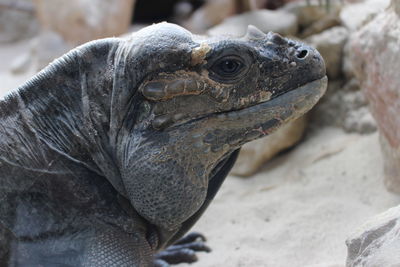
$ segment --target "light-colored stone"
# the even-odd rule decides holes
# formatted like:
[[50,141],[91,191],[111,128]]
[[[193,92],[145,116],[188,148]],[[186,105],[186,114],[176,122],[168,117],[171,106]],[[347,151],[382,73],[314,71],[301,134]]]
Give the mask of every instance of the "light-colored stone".
[[283,9],[284,10],[295,15],[297,17],[298,23],[300,28],[305,29],[324,18],[328,16],[337,18],[342,6],[340,0],[331,0],[329,4],[329,9],[324,6],[320,6],[320,1],[316,0],[311,0],[309,1],[303,0],[299,1],[294,1],[284,6]]
[[363,134],[367,134],[375,132],[377,128],[376,122],[369,110],[367,106],[363,106],[359,108],[351,111],[346,114],[348,114],[345,118],[343,122],[343,129],[348,132],[355,132]]
[[297,23],[296,16],[290,13],[283,11],[257,10],[248,12],[238,15],[230,17],[226,19],[220,24],[212,28],[208,32],[208,34],[213,36],[218,35],[224,35],[241,36],[245,34],[248,25],[253,25],[260,29],[261,31],[266,32],[272,31],[284,35],[295,35],[297,32]]
[[[18,3],[28,7],[24,9],[18,7],[15,2],[9,1],[0,4],[0,43],[16,42],[16,41],[29,38],[35,35],[38,31],[38,24],[35,16],[33,10],[32,0],[19,0]],[[32,7],[31,11],[29,7]]]
[[342,25],[349,29],[350,31],[354,31],[358,29],[369,21],[373,19],[375,15],[381,12],[389,6],[390,0],[368,0],[357,3],[349,4],[344,7],[340,13],[340,18]]
[[305,29],[300,33],[300,38],[306,38],[315,34],[321,33],[322,32],[330,28],[341,25],[340,24],[340,22],[337,16],[332,15],[328,15],[315,22]]
[[74,47],[65,41],[60,34],[50,31],[42,31],[32,42],[31,54],[35,59],[34,65],[37,70],[41,70],[42,69],[55,59],[61,56],[68,51]]
[[380,136],[380,141],[384,162],[384,170],[385,176],[384,183],[387,189],[393,192],[400,193],[400,154],[400,149],[392,146],[387,138],[382,134]]
[[28,70],[31,65],[32,61],[32,57],[28,50],[24,53],[15,58],[11,64],[11,72],[14,74],[20,74],[25,72],[28,71]]
[[[342,72],[346,80],[350,80],[355,77],[354,69],[350,53],[352,53],[350,43],[348,39],[343,48],[342,65]],[[348,38],[351,39],[351,33]]]
[[179,2],[174,5],[173,16],[173,21],[178,24],[182,24],[183,23],[190,18],[191,15],[193,11],[193,6],[190,2],[184,1],[180,2]]
[[226,18],[236,13],[236,6],[234,0],[208,0],[203,6],[195,11],[190,18],[183,25],[188,29],[194,33],[205,33],[207,29],[208,29],[222,22]]
[[400,77],[399,73],[400,65],[400,13],[396,13],[396,8],[400,8],[400,1],[396,0],[391,2],[391,8],[379,14],[370,22],[358,31],[351,40],[351,54],[353,67],[367,98],[370,103],[371,111],[377,122],[378,128],[382,136],[382,140],[383,153],[385,160],[385,183],[390,191],[400,193],[400,87]]
[[347,267],[367,267],[400,266],[400,206],[392,208],[368,221],[347,239],[346,243],[348,247],[348,252],[346,264]]
[[360,90],[358,81],[356,79],[352,79],[343,85],[341,80],[331,81],[329,83],[327,92],[316,107],[311,111],[311,127],[316,128],[323,126],[332,126],[339,127],[348,132],[355,132],[361,134],[369,134],[376,131],[376,122],[371,116],[366,99]]
[[54,32],[58,34],[67,42],[73,45],[78,45],[91,40],[108,37],[117,36],[124,33],[128,30],[131,20],[133,10],[134,0],[43,0],[35,0],[38,17],[42,28],[46,31]]
[[283,150],[293,146],[294,145],[299,142],[303,135],[306,124],[306,118],[304,117],[285,125],[271,135],[270,135],[246,144],[242,147],[238,158],[231,172],[231,174],[239,176],[251,176],[259,170],[261,166],[276,155]]
[[125,33],[129,30],[135,0],[71,0],[67,1],[59,0],[35,0],[38,18],[41,26],[41,32],[34,42],[32,52],[35,68],[39,70],[46,66],[52,61],[74,47],[81,44],[92,40],[109,37],[118,36]]
[[310,123],[313,128],[320,128],[323,126],[330,126],[341,127],[341,122],[346,115],[347,111],[347,107],[343,106],[342,95],[342,81],[335,80],[337,81],[329,81],[327,90],[325,94],[321,99],[317,105],[311,110]]
[[314,35],[306,39],[306,41],[317,49],[325,60],[327,74],[330,79],[336,79],[341,75],[342,71],[342,64],[343,48],[348,38],[348,32],[346,28],[339,26],[327,30],[319,34]]
[[[343,26],[344,26],[351,32],[355,31],[370,21],[380,12],[381,12],[389,6],[390,0],[365,0],[346,5],[342,10],[340,14],[340,20]],[[342,69],[346,79],[350,79],[354,77],[354,68],[352,64],[351,48],[348,41],[345,45],[343,52],[343,60]]]

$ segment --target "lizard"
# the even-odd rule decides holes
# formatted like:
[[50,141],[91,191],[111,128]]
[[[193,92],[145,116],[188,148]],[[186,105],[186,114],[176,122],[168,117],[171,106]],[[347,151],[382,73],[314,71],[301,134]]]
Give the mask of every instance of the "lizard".
[[159,23],[147,27],[125,38],[107,38],[83,44],[62,56],[0,101],[0,266],[111,266],[164,266],[182,261],[195,261],[194,250],[208,250],[204,243],[194,240],[202,235],[184,236],[208,207],[234,163],[241,145],[269,134],[285,123],[301,116],[313,107],[325,92],[327,83],[324,61],[316,50],[300,42],[287,39],[275,33],[264,33],[251,25],[242,38],[196,36],[178,25],[167,23]]

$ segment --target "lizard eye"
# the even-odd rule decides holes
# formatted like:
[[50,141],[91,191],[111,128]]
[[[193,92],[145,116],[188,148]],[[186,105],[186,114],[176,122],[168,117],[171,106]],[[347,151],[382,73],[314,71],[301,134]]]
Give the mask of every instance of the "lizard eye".
[[216,71],[220,73],[221,74],[225,74],[230,75],[234,74],[240,70],[241,64],[239,61],[231,59],[225,59],[221,61],[220,61],[217,66],[215,66]]
[[245,65],[241,59],[235,56],[227,56],[218,60],[212,65],[210,69],[219,79],[224,80],[228,80],[233,78],[237,78],[237,76],[241,74],[244,69]]

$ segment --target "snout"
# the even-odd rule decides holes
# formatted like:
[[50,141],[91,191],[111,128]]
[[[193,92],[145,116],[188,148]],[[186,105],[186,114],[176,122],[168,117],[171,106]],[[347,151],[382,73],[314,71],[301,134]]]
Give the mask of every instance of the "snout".
[[283,37],[278,34],[269,32],[267,35],[264,53],[265,57],[265,64],[264,75],[271,78],[269,82],[270,87],[273,91],[273,96],[281,94],[295,89],[308,83],[324,78],[326,75],[326,70],[324,60],[318,51],[314,48],[301,42],[288,39]]
[[278,46],[277,50],[281,51],[283,59],[285,56],[285,52],[288,61],[292,68],[296,68],[304,72],[304,75],[308,81],[316,80],[323,78],[326,74],[326,70],[324,61],[322,57],[318,51],[310,46],[303,43],[285,38],[276,33],[269,32],[267,36],[268,42],[272,43]]
[[298,66],[299,70],[303,72],[306,80],[309,81],[317,80],[323,78],[326,74],[326,70],[324,61],[322,57],[318,51],[310,46],[301,43],[297,43],[293,41],[289,42],[290,48],[289,48],[292,61]]

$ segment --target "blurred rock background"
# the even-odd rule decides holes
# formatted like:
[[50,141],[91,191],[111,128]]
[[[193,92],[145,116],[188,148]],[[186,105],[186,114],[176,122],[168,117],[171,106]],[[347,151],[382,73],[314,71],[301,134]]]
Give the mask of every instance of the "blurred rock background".
[[[316,140],[329,143],[328,139],[341,140],[320,129],[334,129],[342,133],[343,141],[355,137],[365,140],[371,140],[379,135],[382,161],[372,161],[370,173],[375,173],[376,168],[382,169],[382,176],[377,174],[373,179],[384,184],[390,192],[400,193],[400,84],[399,66],[400,58],[400,0],[162,0],[0,0],[0,94],[4,95],[22,83],[53,60],[72,48],[94,39],[116,36],[125,36],[149,24],[164,21],[176,22],[197,34],[242,36],[250,23],[265,32],[273,31],[292,38],[300,39],[316,47],[325,59],[329,81],[328,91],[319,104],[306,116],[289,124],[273,134],[244,146],[231,174],[244,177],[253,176],[258,172],[265,173],[283,158],[295,157],[296,149],[302,149],[305,156],[303,163],[296,166],[284,161],[282,165],[301,176],[303,164],[329,158],[347,149],[342,145],[315,146],[314,157],[307,146]],[[370,223],[348,240],[349,248],[348,266],[387,266],[400,264],[400,260],[381,250],[387,240],[397,239],[393,249],[399,256],[400,238],[393,225],[397,226],[400,214],[391,211],[388,221]],[[398,198],[382,190],[379,194],[388,201],[383,205],[366,204],[364,195],[358,200],[369,207],[368,216],[398,203]],[[367,251],[363,242],[356,241],[375,238],[377,243]],[[359,167],[357,160],[368,160],[363,156],[355,154],[349,160]],[[364,149],[357,152],[368,153],[368,148]],[[363,187],[364,180],[360,180],[359,187]],[[343,186],[347,183],[346,179],[342,181]],[[365,141],[365,145],[374,145]],[[335,264],[322,266],[340,266]],[[348,206],[341,206],[342,211]]]

